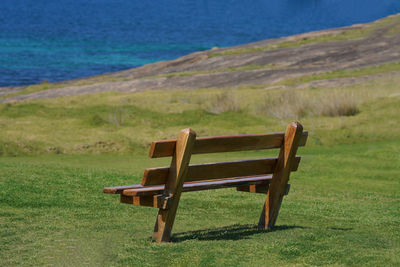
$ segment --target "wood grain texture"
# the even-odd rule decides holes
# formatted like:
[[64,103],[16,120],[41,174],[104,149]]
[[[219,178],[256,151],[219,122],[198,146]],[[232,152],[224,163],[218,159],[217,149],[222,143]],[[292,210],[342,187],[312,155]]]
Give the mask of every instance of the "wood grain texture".
[[[254,150],[280,148],[283,142],[284,137],[284,133],[264,133],[262,134],[252,134],[228,136],[202,137],[197,138],[193,148],[192,154],[228,152]],[[173,155],[176,144],[176,139],[153,141],[150,148],[149,157],[153,158],[166,157]],[[304,146],[308,137],[308,133],[304,132],[299,143],[299,146]]]
[[120,197],[120,202],[123,203],[128,204],[132,204],[138,206],[146,206],[150,207],[163,209],[167,209],[171,203],[172,198],[166,198],[162,195],[160,194],[156,195],[136,196],[128,196],[121,194]]
[[[266,158],[264,159],[244,160],[240,161],[224,162],[191,165],[189,165],[186,177],[185,178],[185,182],[198,181],[214,179],[221,179],[225,178],[247,176],[271,174],[274,172],[278,158]],[[157,185],[165,184],[169,174],[169,167],[160,167],[158,168],[149,168],[145,170],[141,184],[142,186]],[[291,167],[291,171],[296,171],[301,159],[300,157],[296,157]]]
[[157,200],[154,204],[154,198],[158,199],[157,198],[157,195],[151,196],[128,196],[121,194],[120,197],[120,201],[121,203],[137,205],[138,206],[145,206],[154,207],[155,204],[157,208]]
[[131,185],[125,185],[121,186],[109,187],[103,188],[103,193],[114,194],[120,194],[126,189],[143,188],[143,185],[139,184],[135,184]]
[[297,122],[293,122],[287,126],[284,142],[281,148],[278,161],[272,180],[269,185],[269,188],[259,222],[259,228],[270,229],[274,227],[279,211],[283,197],[285,194],[292,164],[293,164],[296,153],[301,140],[303,128],[301,124]]
[[[272,179],[272,175],[256,175],[258,176],[244,177],[239,177],[224,179],[220,179],[206,180],[199,182],[190,182],[184,183],[183,187],[182,192],[188,192],[204,190],[225,188],[241,186],[255,184],[253,185],[262,184],[267,184]],[[153,195],[162,194],[165,188],[165,185],[155,185],[153,186],[146,186],[141,188],[131,189],[127,189],[122,192],[123,195],[130,196],[149,196]]]
[[163,197],[172,197],[173,199],[169,209],[159,209],[153,233],[153,238],[158,242],[169,242],[173,225],[181,194],[184,182],[191,156],[193,147],[196,139],[196,133],[192,130],[188,128],[180,131],[176,143],[175,152],[170,166],[168,178],[163,193]]

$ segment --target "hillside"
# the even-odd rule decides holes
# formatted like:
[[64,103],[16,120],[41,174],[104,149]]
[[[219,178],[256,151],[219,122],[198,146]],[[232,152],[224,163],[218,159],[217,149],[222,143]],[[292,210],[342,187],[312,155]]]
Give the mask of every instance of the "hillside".
[[150,140],[175,137],[178,130],[190,126],[201,136],[279,131],[290,121],[299,120],[310,133],[310,146],[331,145],[339,143],[353,143],[372,142],[397,139],[400,131],[398,107],[400,103],[400,14],[367,24],[310,33],[234,47],[199,52],[174,60],[147,65],[139,68],[82,79],[58,83],[44,83],[23,88],[2,88],[0,108],[0,155],[34,155],[39,154],[146,153]]
[[[0,99],[4,102],[10,102],[38,98],[48,98],[113,91],[127,93],[155,89],[164,89],[232,88],[240,86],[276,87],[295,86],[299,80],[309,82],[301,87],[321,86],[326,87],[353,84],[366,79],[363,75],[400,71],[400,66],[396,63],[400,61],[400,15],[398,14],[371,23],[355,25],[347,27],[314,32],[264,41],[228,48],[216,48],[209,50],[195,53],[173,60],[146,65],[141,67],[113,73],[76,80],[56,83],[45,83],[26,87],[0,88]],[[393,63],[382,70],[378,68],[384,64]]]

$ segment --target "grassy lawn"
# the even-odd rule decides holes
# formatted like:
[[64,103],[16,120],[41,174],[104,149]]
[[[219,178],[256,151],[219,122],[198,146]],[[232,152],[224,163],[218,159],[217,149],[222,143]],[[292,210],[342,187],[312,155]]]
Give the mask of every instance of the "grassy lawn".
[[[400,266],[400,75],[386,75],[366,82],[344,87],[293,89],[266,89],[264,85],[217,89],[154,91],[126,94],[110,93],[28,101],[0,105],[0,266],[84,265],[95,266],[270,266],[317,265]],[[173,244],[156,244],[150,240],[157,209],[120,204],[117,196],[102,194],[102,187],[139,183],[145,167],[168,165],[168,159],[150,159],[146,157],[149,144],[152,140],[175,137],[180,129],[190,126],[201,136],[283,131],[288,122],[298,119],[310,134],[308,144],[298,152],[303,156],[298,172],[292,174],[290,193],[284,200],[275,231],[258,231],[256,227],[265,196],[240,192],[230,189],[183,193],[174,228]],[[339,72],[290,80],[294,84],[338,77],[358,76],[397,71],[398,62],[373,68],[350,72]],[[192,162],[213,162],[270,156],[272,152],[250,152],[193,156]]]
[[[160,244],[153,243],[150,239],[157,209],[120,204],[117,196],[102,194],[101,189],[106,186],[134,183],[139,182],[144,166],[168,165],[167,160],[149,159],[142,155],[133,156],[117,155],[67,155],[27,157],[2,157],[0,161],[0,240],[0,256],[2,265],[85,265],[186,266],[331,265],[396,266],[400,265],[400,157],[400,141],[392,141],[323,147],[302,148],[299,152],[303,157],[299,170],[291,178],[291,193],[284,199],[275,232],[259,231],[255,228],[264,199],[264,195],[237,192],[233,189],[213,190],[183,194],[174,229],[174,243]],[[228,159],[263,157],[262,151],[208,156],[195,156],[193,162],[218,161]]]

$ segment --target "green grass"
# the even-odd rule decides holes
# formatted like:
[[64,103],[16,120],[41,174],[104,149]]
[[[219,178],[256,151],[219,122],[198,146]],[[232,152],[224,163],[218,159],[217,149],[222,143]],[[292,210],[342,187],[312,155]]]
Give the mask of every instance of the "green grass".
[[[292,175],[290,193],[284,200],[275,231],[257,231],[255,227],[264,199],[263,195],[237,192],[233,189],[215,190],[183,194],[174,229],[173,244],[156,244],[151,242],[150,238],[157,209],[120,204],[117,196],[102,194],[101,189],[106,186],[139,182],[144,167],[167,165],[167,160],[152,160],[140,155],[134,156],[102,155],[19,157],[2,157],[0,163],[0,240],[0,258],[3,266],[47,265],[164,266],[220,266],[311,265],[398,266],[400,262],[400,226],[399,163],[400,142],[394,141],[325,147],[304,147],[300,152],[303,157],[299,170]],[[214,161],[265,156],[260,151],[224,155],[200,156],[194,158],[194,162]]]
[[400,26],[398,23],[397,25],[391,28],[385,35],[385,36],[390,37],[394,36],[398,34],[400,34]]
[[[295,97],[288,97],[290,91],[278,89],[265,91],[263,86],[244,86],[240,88],[223,90],[217,89],[208,89],[180,91],[150,91],[128,94],[110,93],[50,99],[41,99],[0,105],[0,155],[16,156],[21,155],[56,154],[142,153],[153,139],[174,138],[180,129],[190,126],[202,136],[273,131],[281,131],[290,120],[300,120],[306,128],[313,132],[310,142],[315,145],[330,145],[338,142],[342,143],[391,140],[400,129],[398,123],[399,87],[400,77],[392,76],[390,79],[386,77],[347,87],[325,89],[321,88],[299,89],[294,93]],[[325,111],[326,107],[336,103],[339,109],[342,103],[354,99],[353,106],[357,111],[355,116],[329,117],[330,112]],[[283,112],[293,108],[297,108],[291,113]],[[398,66],[389,64],[387,68]],[[286,101],[275,101],[283,98]]]
[[[2,266],[82,265],[129,266],[333,266],[400,266],[400,138],[400,76],[386,75],[360,84],[335,88],[283,89],[265,90],[265,85],[242,86],[238,88],[155,91],[125,94],[109,93],[49,99],[40,99],[0,105],[0,262]],[[298,119],[309,132],[308,144],[298,152],[303,156],[299,169],[291,178],[291,192],[284,200],[275,231],[259,231],[255,228],[264,199],[264,195],[239,192],[232,189],[185,193],[182,198],[174,229],[173,244],[154,244],[150,239],[157,210],[120,204],[117,196],[101,194],[102,187],[138,183],[145,167],[168,166],[168,159],[150,159],[146,157],[151,140],[175,137],[180,129],[191,126],[200,136],[282,131],[288,122]],[[275,155],[277,151],[266,152],[249,152],[193,156],[192,163],[245,159]],[[354,77],[398,70],[398,63],[391,63],[382,66],[313,76],[312,79],[329,79],[333,77]],[[338,109],[350,100],[358,112],[341,116],[324,113],[324,107],[331,104]],[[291,83],[307,82],[309,78],[304,77]]]
[[[230,49],[220,52],[212,53],[208,55],[210,58],[215,57],[222,56],[237,55],[241,54],[250,53],[260,52],[283,48],[287,48],[296,47],[309,44],[323,42],[343,41],[356,39],[365,38],[372,34],[374,32],[382,28],[391,24],[395,24],[399,20],[399,16],[394,16],[379,20],[364,27],[351,29],[338,33],[331,33],[319,35],[318,36],[306,37],[300,39],[280,42],[274,43],[264,46],[253,47],[239,48]],[[398,30],[392,29],[388,32],[388,36],[392,36],[398,32]]]
[[358,69],[352,69],[338,70],[311,75],[306,76],[302,76],[288,79],[278,84],[290,86],[297,85],[297,84],[309,82],[317,80],[324,80],[338,78],[347,78],[351,77],[353,78],[370,75],[375,75],[381,73],[385,73],[395,71],[400,71],[400,62],[393,62],[387,63],[381,65],[371,66],[366,67]]

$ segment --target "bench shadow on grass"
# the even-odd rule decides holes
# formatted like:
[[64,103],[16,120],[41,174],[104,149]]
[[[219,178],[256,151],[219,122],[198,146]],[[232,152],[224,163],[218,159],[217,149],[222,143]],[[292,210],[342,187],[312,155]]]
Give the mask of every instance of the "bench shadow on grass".
[[284,225],[276,226],[271,230],[258,229],[257,225],[253,224],[241,225],[236,224],[234,225],[216,228],[199,230],[193,231],[189,231],[180,233],[176,233],[172,236],[171,241],[174,242],[180,242],[193,239],[198,240],[236,240],[245,239],[252,235],[257,234],[270,232],[287,230],[294,229],[305,229],[309,227],[290,225]]

